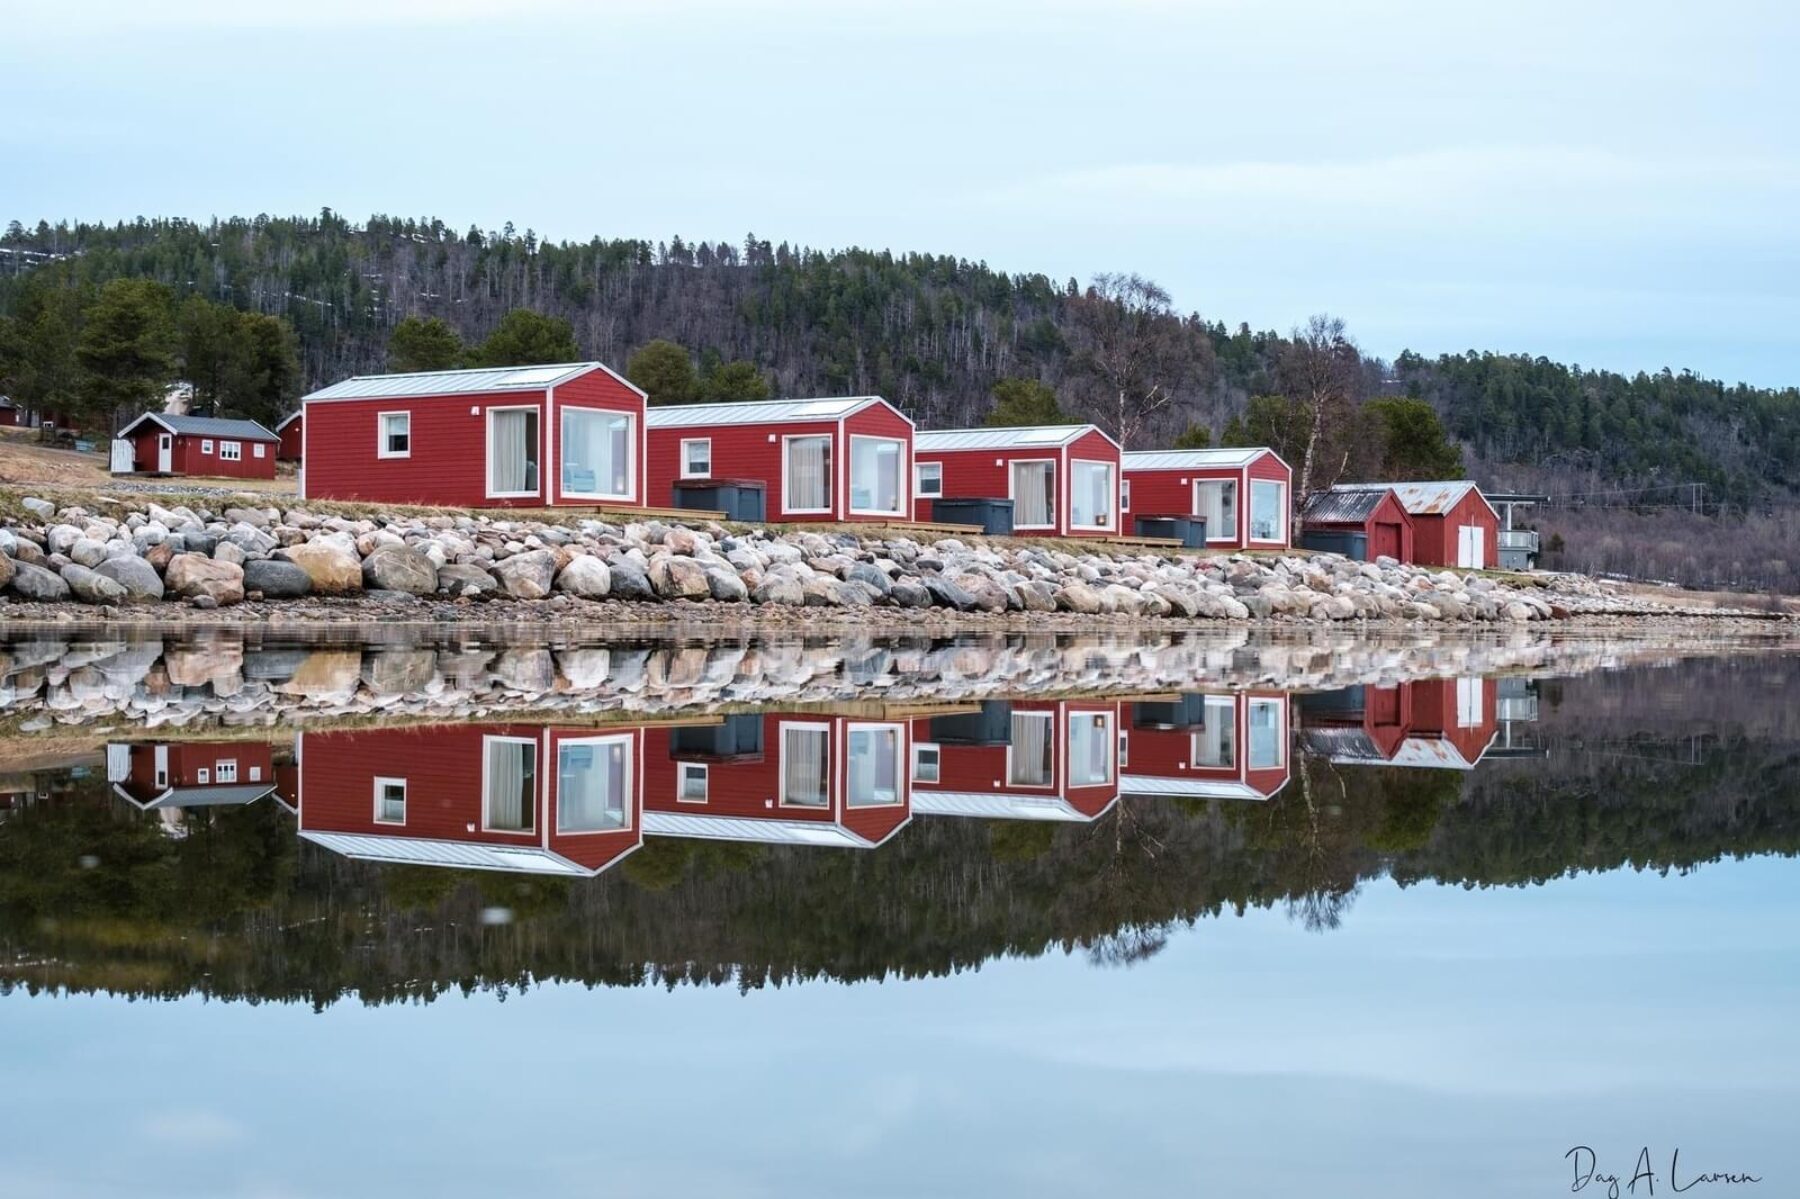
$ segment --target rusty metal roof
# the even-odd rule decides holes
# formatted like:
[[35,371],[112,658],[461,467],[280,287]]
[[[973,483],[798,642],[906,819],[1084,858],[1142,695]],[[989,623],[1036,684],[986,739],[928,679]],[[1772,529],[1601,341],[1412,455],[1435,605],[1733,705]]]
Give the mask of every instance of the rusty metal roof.
[[1348,487],[1310,493],[1303,504],[1302,517],[1308,524],[1363,524],[1391,491],[1386,487]]
[[1333,490],[1392,490],[1408,513],[1412,515],[1440,516],[1449,513],[1471,490],[1487,504],[1486,498],[1481,496],[1477,486],[1473,480],[1452,480],[1423,482],[1340,484]]

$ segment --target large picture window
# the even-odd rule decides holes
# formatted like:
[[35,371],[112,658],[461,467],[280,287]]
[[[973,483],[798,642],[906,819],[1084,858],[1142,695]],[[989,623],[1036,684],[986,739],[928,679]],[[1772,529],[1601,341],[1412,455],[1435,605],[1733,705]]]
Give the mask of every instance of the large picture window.
[[784,508],[788,513],[829,513],[832,509],[831,436],[795,436],[785,441]]
[[492,737],[484,739],[483,827],[492,831],[529,833],[535,830],[537,759],[537,744],[528,740]]
[[1075,527],[1109,529],[1115,526],[1114,502],[1115,492],[1115,468],[1109,463],[1077,461],[1071,465],[1072,491],[1071,522]]
[[782,731],[780,770],[781,803],[786,806],[821,808],[828,806],[829,752],[829,731],[828,727],[810,725],[798,726],[788,725]]
[[848,779],[846,802],[851,807],[887,805],[899,802],[900,730],[890,726],[873,727],[851,726],[848,735],[847,765]]
[[1249,538],[1256,541],[1285,542],[1287,485],[1279,482],[1255,480],[1250,484],[1250,517]]
[[1237,484],[1235,480],[1203,480],[1195,483],[1195,503],[1194,514],[1205,521],[1205,533],[1207,541],[1235,541],[1237,536]]
[[1056,491],[1055,463],[1050,461],[1014,462],[1011,469],[1015,528],[1052,528],[1056,522]]
[[562,491],[567,495],[586,498],[635,499],[634,468],[636,442],[634,417],[623,413],[568,407],[562,407],[561,414]]
[[850,441],[850,507],[853,512],[886,515],[899,515],[902,511],[903,442],[891,439],[851,436]]
[[1071,786],[1093,786],[1112,782],[1116,752],[1113,736],[1113,716],[1108,713],[1074,713],[1069,718],[1069,781]]
[[498,497],[517,497],[536,496],[540,493],[539,474],[539,414],[537,409],[489,409],[489,494]]
[[629,803],[632,787],[631,740],[628,736],[563,742],[557,748],[557,832],[567,834],[606,832],[628,828],[631,824]]
[[1191,765],[1203,769],[1234,769],[1237,761],[1237,726],[1235,704],[1230,696],[1206,696],[1202,709],[1202,725],[1191,734]]
[[1285,755],[1282,709],[1286,701],[1275,699],[1256,699],[1250,701],[1248,713],[1248,765],[1250,769],[1264,769],[1279,768],[1283,763]]

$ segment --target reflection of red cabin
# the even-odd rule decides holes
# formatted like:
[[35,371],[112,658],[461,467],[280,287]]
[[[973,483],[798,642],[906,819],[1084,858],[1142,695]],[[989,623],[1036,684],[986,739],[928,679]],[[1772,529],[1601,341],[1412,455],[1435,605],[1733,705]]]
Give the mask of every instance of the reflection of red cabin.
[[301,462],[303,455],[303,411],[296,411],[283,418],[273,429],[280,439],[278,455],[280,461]]
[[911,791],[906,770],[909,726],[903,722],[816,715],[762,713],[727,717],[717,724],[654,728],[646,730],[644,824],[645,834],[771,843],[866,848],[884,843],[909,821]]
[[1263,800],[1285,788],[1291,775],[1288,697],[1282,692],[1261,691],[1223,694],[1188,693],[1167,699],[1142,699],[1121,704],[1128,742],[1121,789],[1126,795]]
[[1337,763],[1468,770],[1481,760],[1498,733],[1497,682],[1491,678],[1428,679],[1386,687],[1364,686],[1303,697],[1306,748]]
[[373,861],[546,874],[594,875],[620,861],[641,844],[643,729],[635,727],[590,729],[518,724],[485,724],[399,730],[301,733],[300,836],[344,856]]
[[914,813],[928,815],[1081,822],[1095,819],[1115,805],[1120,793],[1119,770],[1120,738],[1118,704],[1110,701],[1000,702],[982,703],[978,712],[923,717],[913,721],[911,767]]
[[276,774],[271,746],[260,742],[116,743],[107,747],[107,777],[116,793],[141,808],[153,809],[240,805],[253,802],[276,791]]
[[1122,531],[1120,505],[1121,447],[1093,424],[1060,426],[1002,427],[920,432],[914,440],[918,462],[916,518],[933,520],[935,499],[1012,499],[1014,533],[1061,536],[1118,536]]
[[1127,485],[1126,510],[1132,517],[1195,516],[1206,518],[1206,546],[1218,550],[1287,548],[1291,534],[1290,505],[1291,469],[1277,454],[1266,448],[1219,449],[1127,452],[1123,457],[1124,477]]

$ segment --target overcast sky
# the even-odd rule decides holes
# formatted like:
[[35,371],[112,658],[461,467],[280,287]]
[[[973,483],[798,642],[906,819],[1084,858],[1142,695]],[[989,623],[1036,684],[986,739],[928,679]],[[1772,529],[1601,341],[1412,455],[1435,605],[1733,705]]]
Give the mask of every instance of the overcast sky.
[[878,4],[440,0],[77,0],[10,11],[0,45],[0,220],[343,211],[437,215],[455,226],[516,224],[555,237],[670,236],[937,251],[1059,278],[1130,269],[1162,281],[1182,309],[1284,330],[1318,310],[1341,314],[1370,351],[1500,349],[1628,369],[1671,367],[1768,384],[1800,384],[1800,7],[1784,2],[1549,2],[1126,0]]

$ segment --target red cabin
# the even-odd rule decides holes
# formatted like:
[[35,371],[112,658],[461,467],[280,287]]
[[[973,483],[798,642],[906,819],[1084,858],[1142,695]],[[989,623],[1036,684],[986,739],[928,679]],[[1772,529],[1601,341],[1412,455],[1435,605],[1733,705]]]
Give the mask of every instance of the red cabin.
[[1335,548],[1354,536],[1362,536],[1364,548],[1363,559],[1369,562],[1384,556],[1405,564],[1414,561],[1414,524],[1392,488],[1352,487],[1316,492],[1306,498],[1302,507],[1303,542],[1321,548]]
[[1197,517],[1205,520],[1207,548],[1220,550],[1285,549],[1290,545],[1291,468],[1268,448],[1219,449],[1127,452],[1123,456],[1126,510],[1132,517]]
[[541,507],[563,505],[644,506],[645,393],[599,362],[583,363],[355,377],[304,396],[302,412],[302,496],[309,498],[473,507]]
[[988,700],[973,712],[919,718],[913,722],[911,768],[913,813],[944,816],[1074,822],[1092,821],[1111,809],[1120,795],[1119,762],[1122,742],[1116,701],[1009,702]]
[[279,461],[298,462],[303,461],[303,411],[296,411],[283,418],[274,428],[280,440],[278,455]]
[[936,499],[1012,499],[1012,525],[1014,533],[1056,536],[1118,536],[1121,532],[1121,449],[1113,439],[1094,425],[983,428],[922,432],[915,438],[917,519],[931,520]]
[[1122,787],[1126,795],[1190,798],[1264,800],[1280,792],[1290,780],[1289,697],[1283,692],[1261,691],[1217,694],[1186,693],[1171,698],[1139,699],[1120,705],[1127,728]]
[[240,805],[247,804],[276,792],[277,782],[272,747],[264,742],[191,742],[187,743],[114,743],[107,746],[107,778],[115,793],[144,810]]
[[910,471],[915,439],[913,422],[879,396],[858,397],[653,407],[649,411],[648,489],[655,506],[678,506],[676,488],[739,481],[763,485],[765,519],[778,522],[904,520],[911,510]]
[[1386,687],[1362,686],[1302,697],[1306,749],[1339,764],[1469,770],[1484,757],[1499,732],[1497,680],[1470,677],[1416,681]]
[[336,853],[361,860],[556,875],[592,876],[619,862],[641,845],[644,784],[641,768],[644,729],[636,727],[577,728],[519,724],[485,724],[417,729],[300,733],[299,836]]
[[[131,473],[141,474],[273,479],[279,438],[256,421],[155,413],[145,413],[125,427],[117,438],[131,444]],[[115,458],[115,471],[122,473]]]
[[20,412],[17,405],[8,397],[0,395],[0,427],[17,427],[20,423]]
[[757,713],[724,717],[716,722],[646,730],[644,831],[649,835],[846,848],[871,848],[888,840],[911,819],[911,791],[906,771],[908,726],[905,722],[808,714]]
[[[1495,565],[1500,518],[1497,512],[1471,480],[1397,483],[1390,487],[1414,523],[1414,562],[1421,565],[1485,570]],[[1389,488],[1388,484],[1339,485],[1342,490]]]

